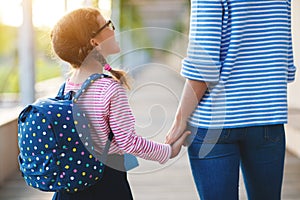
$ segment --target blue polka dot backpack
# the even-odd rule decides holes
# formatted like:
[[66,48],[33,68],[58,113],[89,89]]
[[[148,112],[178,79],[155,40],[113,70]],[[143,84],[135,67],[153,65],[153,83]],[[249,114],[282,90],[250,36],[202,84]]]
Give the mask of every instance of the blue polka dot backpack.
[[28,185],[43,191],[66,191],[72,193],[83,190],[101,180],[105,165],[104,164],[111,141],[114,133],[110,133],[102,155],[96,154],[90,135],[90,130],[91,126],[87,118],[76,103],[81,94],[87,89],[91,82],[104,77],[109,77],[103,74],[93,74],[84,82],[81,88],[76,94],[71,91],[64,95],[64,84],[60,89],[56,98],[52,98],[42,99],[26,107],[20,114],[18,120],[18,143],[20,151],[18,158],[21,171],[25,181]]

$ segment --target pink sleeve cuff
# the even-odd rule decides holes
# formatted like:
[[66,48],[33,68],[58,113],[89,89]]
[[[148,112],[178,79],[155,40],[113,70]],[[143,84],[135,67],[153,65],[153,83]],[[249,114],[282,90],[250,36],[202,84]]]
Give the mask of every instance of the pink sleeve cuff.
[[164,144],[164,145],[166,149],[166,156],[160,161],[159,162],[160,164],[164,164],[170,159],[172,151],[171,147],[172,146],[168,144]]

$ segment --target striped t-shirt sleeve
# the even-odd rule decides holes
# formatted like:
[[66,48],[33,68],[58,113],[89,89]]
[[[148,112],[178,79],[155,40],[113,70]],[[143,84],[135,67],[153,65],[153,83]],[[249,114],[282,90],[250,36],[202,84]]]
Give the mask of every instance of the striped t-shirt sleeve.
[[187,56],[182,62],[182,67],[181,74],[185,77],[189,79],[208,82],[218,82],[219,80],[221,64],[220,61],[220,53],[222,33],[222,5],[221,0],[208,0],[202,1],[196,0],[192,0],[191,3],[190,25],[189,36],[189,44],[187,52]]
[[116,83],[111,84],[107,91],[113,91],[110,101],[109,116],[109,123],[112,130],[114,134],[114,139],[118,147],[125,152],[142,158],[148,160],[158,161],[162,164],[168,161],[171,155],[171,149],[170,145],[158,143],[144,138],[136,134],[135,129],[135,119],[133,115],[129,105],[128,100],[125,89],[119,84],[115,82]]
[[288,70],[288,80],[287,80],[289,83],[294,81],[295,79],[296,67],[294,65],[293,53],[292,42],[292,36],[291,32],[292,34],[291,27],[291,2],[289,1],[287,1],[288,5],[288,9],[289,23],[290,40],[289,41],[289,49],[288,56],[289,54],[288,61],[289,59]]

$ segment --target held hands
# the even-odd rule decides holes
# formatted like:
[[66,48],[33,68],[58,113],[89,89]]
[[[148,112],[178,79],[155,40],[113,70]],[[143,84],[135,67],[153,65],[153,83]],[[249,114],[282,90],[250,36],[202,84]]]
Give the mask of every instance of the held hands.
[[173,158],[176,157],[179,153],[181,149],[181,148],[185,141],[187,136],[190,135],[191,132],[190,131],[186,131],[172,144],[171,145],[172,150],[171,157],[169,158]]
[[166,143],[171,145],[172,151],[171,158],[173,158],[178,155],[180,151],[183,144],[185,144],[185,143],[187,136],[191,134],[191,132],[190,131],[186,131],[186,123],[185,123],[181,121],[175,121],[173,124],[166,137]]
[[184,133],[186,129],[187,125],[187,123],[181,120],[175,120],[166,137],[166,143],[168,144],[172,144],[180,138]]

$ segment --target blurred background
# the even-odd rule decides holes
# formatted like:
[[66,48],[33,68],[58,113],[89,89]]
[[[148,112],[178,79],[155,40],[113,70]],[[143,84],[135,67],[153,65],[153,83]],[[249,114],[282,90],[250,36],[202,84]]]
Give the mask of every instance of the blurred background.
[[[69,69],[66,63],[59,61],[53,54],[50,43],[50,31],[52,26],[66,13],[81,7],[98,7],[107,18],[112,19],[117,29],[116,34],[122,49],[121,54],[112,56],[110,60],[112,66],[125,69],[133,79],[133,89],[129,94],[129,100],[137,120],[137,131],[145,137],[163,142],[165,134],[170,126],[177,106],[184,81],[179,75],[181,60],[185,55],[188,41],[188,33],[190,1],[182,0],[81,0],[0,0],[0,199],[51,199],[51,194],[46,195],[26,187],[18,171],[17,156],[18,152],[17,143],[17,130],[16,119],[23,106],[32,102],[38,98],[53,95],[59,86],[65,79]],[[186,156],[185,148],[178,158],[163,167],[149,162],[142,162],[139,170],[131,173],[129,177],[136,199],[197,199]],[[283,199],[300,199],[300,76],[298,71],[296,81],[289,85],[289,123],[286,127],[287,135],[287,156]],[[300,55],[300,26],[300,1],[294,0],[292,4],[292,21],[295,65],[299,67]],[[245,191],[241,185],[241,199],[245,198]]]

